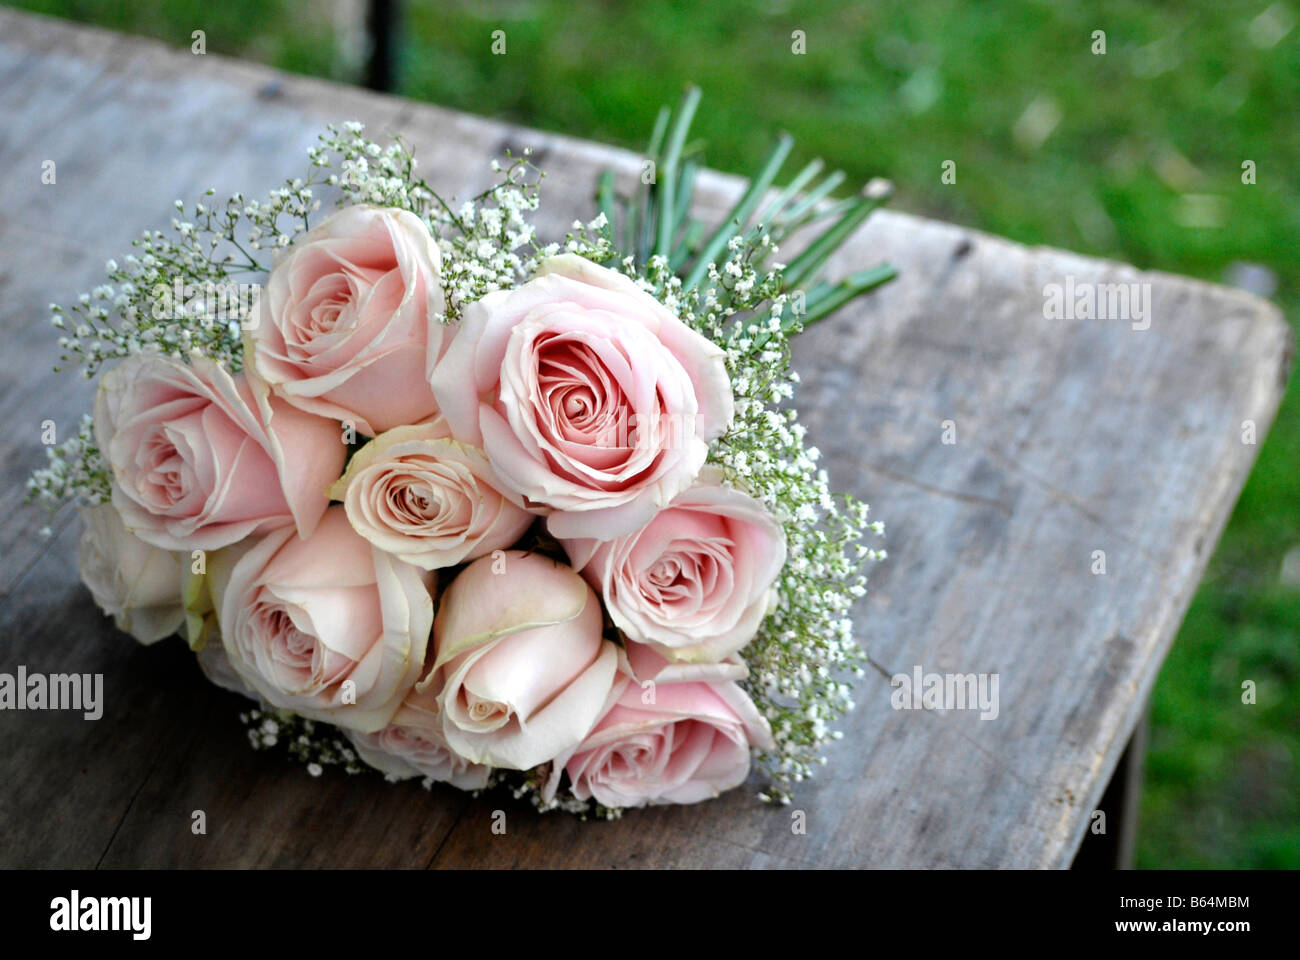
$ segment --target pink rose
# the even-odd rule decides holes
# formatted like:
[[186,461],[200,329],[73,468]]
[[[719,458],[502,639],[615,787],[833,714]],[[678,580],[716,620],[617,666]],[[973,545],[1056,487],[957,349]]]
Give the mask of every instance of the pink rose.
[[177,632],[184,622],[185,610],[182,601],[182,582],[187,556],[148,545],[126,529],[117,511],[110,503],[79,509],[84,526],[78,552],[78,571],[100,609],[114,620],[117,627],[147,645]]
[[617,646],[603,638],[600,602],[584,580],[567,567],[540,555],[513,551],[475,561],[461,572],[442,596],[434,628],[436,662],[417,688],[436,690],[447,745],[471,762],[513,769],[530,769],[577,745],[601,713],[614,679],[618,659]]
[[774,747],[768,724],[736,681],[747,674],[739,660],[715,664],[669,664],[648,647],[630,641],[609,708],[579,746],[556,760],[542,795],[548,800],[556,796],[562,772],[568,775],[572,795],[582,800],[593,798],[607,807],[640,807],[646,805],[694,803],[715,797],[741,784],[749,773],[751,748],[770,749]]
[[329,503],[324,491],[342,469],[346,452],[336,423],[302,412],[271,396],[257,380],[228,374],[218,365],[196,355],[189,364],[161,355],[137,355],[124,360],[102,376],[95,401],[94,426],[96,440],[114,475],[112,499],[127,529],[148,543],[170,550],[216,549],[285,524],[295,524],[301,535],[309,536]]
[[361,433],[371,436],[393,427],[426,419],[437,411],[426,375],[443,348],[444,327],[437,317],[445,308],[438,247],[425,223],[409,212],[361,205],[344,209],[299,238],[271,272],[252,309],[245,334],[246,365],[272,386],[273,391],[295,406],[318,415],[352,422]]
[[377,732],[364,734],[351,731],[344,731],[363,761],[386,775],[389,779],[400,780],[421,776],[465,790],[477,790],[486,787],[491,772],[489,767],[468,762],[449,748],[442,734],[442,718],[436,695],[431,688],[422,692],[415,689],[409,694],[389,725]]
[[354,533],[341,506],[328,510],[311,538],[299,539],[291,528],[278,529],[257,541],[214,554],[209,560],[210,585],[230,666],[244,683],[272,705],[360,732],[378,731],[389,723],[422,671],[433,618],[433,575],[390,556]]
[[429,381],[454,437],[484,450],[509,495],[520,505],[549,515],[549,527],[554,536],[610,538],[635,531],[690,484],[704,464],[708,442],[726,432],[733,414],[732,394],[721,349],[689,327],[628,278],[573,254],[547,259],[536,278],[513,290],[495,292],[466,307],[457,333]]
[[513,504],[488,484],[493,473],[482,451],[447,438],[438,423],[393,428],[367,443],[352,456],[345,473],[330,489],[330,496],[343,501],[351,526],[370,542],[408,562],[429,569],[452,566],[515,544],[535,517]]
[[787,558],[784,531],[759,501],[734,488],[722,484],[719,470],[707,466],[699,481],[658,514],[642,529],[611,541],[573,540],[563,542],[572,562],[603,595],[609,615],[622,632],[632,640],[649,643],[668,659],[719,661],[737,652],[752,639],[775,598],[773,586]]
[[249,698],[259,703],[260,699],[243,681],[238,673],[231,667],[229,659],[219,639],[215,639],[194,651],[198,665],[208,681],[220,688]]

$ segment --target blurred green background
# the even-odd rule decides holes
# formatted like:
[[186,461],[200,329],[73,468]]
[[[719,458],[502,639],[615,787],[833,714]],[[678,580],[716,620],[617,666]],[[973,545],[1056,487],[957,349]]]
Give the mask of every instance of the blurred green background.
[[[395,92],[451,107],[631,147],[641,147],[661,104],[674,102],[689,81],[705,91],[697,129],[707,135],[709,165],[744,174],[756,164],[777,128],[791,131],[798,143],[792,165],[818,154],[859,182],[880,174],[898,184],[896,207],[970,225],[1026,243],[1053,245],[1249,288],[1275,300],[1295,325],[1300,314],[1300,15],[1296,2],[1193,0],[1179,2],[944,2],[861,3],[710,0],[706,3],[485,0],[434,3],[411,0],[401,5]],[[1157,684],[1145,774],[1137,862],[1142,867],[1300,867],[1300,377],[1293,377],[1278,417]],[[138,33],[188,48],[192,29],[206,30],[208,50],[352,82],[362,77],[364,4],[356,0],[135,0],[126,4],[69,0],[3,0],[13,6]],[[940,184],[941,162],[957,160],[957,185]],[[491,33],[506,30],[507,56],[491,55]],[[1241,703],[1241,680],[1257,682],[1257,704]],[[1255,161],[1257,183],[1242,184],[1242,161]],[[795,29],[806,33],[806,54],[791,53]],[[1092,53],[1095,30],[1105,31],[1105,55]]]

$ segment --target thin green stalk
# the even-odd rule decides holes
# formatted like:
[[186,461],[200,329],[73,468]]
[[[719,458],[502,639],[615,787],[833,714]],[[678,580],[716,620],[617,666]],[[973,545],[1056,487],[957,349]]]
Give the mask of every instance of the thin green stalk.
[[795,221],[805,212],[811,209],[826,196],[843,182],[846,176],[843,171],[837,170],[832,173],[815,188],[805,195],[800,201],[785,212],[781,219],[784,224]]
[[708,267],[726,247],[729,241],[745,224],[770,186],[793,146],[793,139],[787,134],[782,134],[765,159],[759,170],[732,210],[709,239],[683,283],[683,289],[688,290],[696,287],[707,273]]
[[692,255],[698,248],[703,235],[703,224],[697,220],[692,220],[687,226],[682,236],[670,257],[670,268],[676,273],[684,263],[688,262]]
[[657,241],[653,251],[666,257],[670,255],[674,230],[673,216],[676,210],[675,193],[677,185],[678,165],[685,139],[702,94],[698,87],[689,87],[671,123],[662,160],[656,173],[656,184],[659,188],[657,211]]
[[655,220],[655,204],[650,191],[644,190],[639,193],[638,202],[638,238],[634,253],[638,262],[644,263],[648,260],[654,240]]
[[801,319],[805,329],[809,326],[837,310],[856,297],[877,288],[897,277],[897,271],[891,264],[882,264],[875,267],[850,275],[827,289],[813,301],[810,297]]
[[617,238],[617,200],[614,192],[615,178],[612,170],[606,170],[599,176],[597,192],[597,202],[598,208],[605,216],[608,226],[608,236]]
[[672,218],[675,227],[683,223],[689,215],[695,181],[700,165],[694,161],[687,161],[682,168],[679,182],[676,188],[676,200]]
[[783,223],[782,229],[788,233],[813,223],[826,219],[837,218],[853,208],[860,198],[854,197],[849,197],[829,202],[820,208],[808,211],[799,220]]
[[671,114],[670,108],[666,105],[660,108],[647,149],[646,156],[651,159],[657,158],[668,124]]
[[786,289],[795,289],[814,275],[835,250],[839,248],[852,232],[872,212],[884,202],[884,196],[875,196],[860,198],[838,221],[819,236],[787,266],[784,275]]
[[[897,271],[891,264],[883,264],[852,274],[835,284],[824,283],[816,286],[805,295],[801,310],[797,313],[788,310],[782,315],[781,328],[788,333],[798,321],[805,330],[852,300],[893,280],[897,275]],[[765,333],[761,333],[755,338],[760,348],[770,337]],[[765,325],[771,315],[769,311],[759,322],[760,327]]]
[[635,198],[627,198],[622,202],[623,209],[622,232],[619,243],[619,252],[624,256],[636,254],[636,246],[637,214],[635,204]]
[[[777,221],[783,209],[791,203],[810,180],[814,179],[823,166],[823,162],[818,158],[807,164],[758,217],[753,228],[745,234],[745,242],[756,246],[766,233],[777,237],[790,230],[789,226]],[[751,262],[757,267],[767,260],[774,248],[769,246],[760,249]]]
[[766,209],[757,217],[760,224],[771,224],[780,213],[821,170],[824,164],[820,158],[816,158],[807,164],[790,182]]

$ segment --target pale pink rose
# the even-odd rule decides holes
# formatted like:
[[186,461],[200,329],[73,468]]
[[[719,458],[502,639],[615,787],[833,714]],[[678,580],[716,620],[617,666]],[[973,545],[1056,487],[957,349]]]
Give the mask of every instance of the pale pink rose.
[[630,642],[609,707],[580,746],[556,760],[542,795],[548,800],[556,796],[562,772],[568,776],[571,792],[580,800],[594,799],[607,807],[639,807],[648,805],[693,803],[713,798],[741,784],[749,776],[751,748],[772,749],[774,745],[768,724],[736,681],[746,676],[745,666],[736,660],[714,664],[670,664],[647,646]]
[[392,428],[361,447],[350,459],[345,474],[328,490],[331,496],[342,501],[354,529],[372,543],[406,561],[430,570],[455,565],[513,545],[534,520],[533,515],[508,501],[490,485],[492,470],[482,450],[446,438],[438,423]]
[[219,638],[213,638],[195,651],[196,660],[202,672],[211,683],[222,689],[242,695],[260,703],[261,699],[244,683],[239,674],[235,672]]
[[302,536],[309,536],[329,503],[324,489],[339,476],[346,454],[337,423],[304,413],[269,395],[257,379],[228,373],[218,365],[197,355],[188,363],[152,354],[128,357],[101,377],[94,410],[94,435],[114,478],[112,499],[127,529],[147,542],[168,550],[216,549],[271,529],[294,523]]
[[[184,571],[183,588],[186,622],[182,634],[195,654],[199,667],[207,679],[217,687],[240,694],[260,703],[261,699],[243,680],[231,665],[220,636],[218,616],[213,603],[210,580],[205,569],[199,574],[192,565]],[[256,543],[251,539],[216,552],[213,562],[218,568],[224,564],[229,567]]]
[[186,617],[182,597],[182,580],[186,555],[167,551],[145,543],[126,529],[116,509],[110,503],[79,509],[84,527],[78,551],[79,573],[99,608],[114,620],[117,627],[147,645],[177,632]]
[[435,664],[417,688],[436,690],[446,744],[472,763],[515,769],[530,769],[577,745],[603,710],[617,669],[618,647],[603,638],[600,602],[582,578],[566,566],[539,555],[513,551],[478,560],[466,567],[443,594],[434,627]]
[[345,732],[361,759],[393,780],[402,780],[421,776],[465,790],[476,790],[486,787],[491,770],[487,766],[470,763],[449,748],[442,734],[442,720],[436,694],[431,688],[423,691],[414,690],[408,695],[389,725],[377,732],[364,734],[353,731]]
[[651,644],[668,659],[716,662],[738,651],[753,638],[775,599],[774,586],[787,556],[783,529],[757,499],[722,483],[719,470],[706,466],[699,480],[639,531],[607,542],[585,539],[562,541],[574,566],[601,592],[612,620],[629,639]]
[[637,530],[692,482],[706,460],[707,442],[725,433],[733,417],[733,399],[721,348],[693,330],[628,278],[572,254],[545,260],[534,279],[513,290],[492,293],[465,308],[456,336],[430,377],[434,393],[455,439],[483,448],[507,492],[521,506],[549,515],[549,528],[555,536],[611,538]]
[[422,671],[433,618],[433,574],[405,563],[372,546],[353,531],[341,506],[328,509],[312,537],[302,540],[289,527],[209,558],[210,585],[228,661],[241,680],[270,704],[349,729],[372,733],[388,725]]
[[425,223],[407,211],[359,205],[342,210],[296,240],[285,257],[275,265],[251,311],[244,337],[246,363],[289,403],[315,414],[353,423],[361,433],[371,436],[396,426],[426,419],[437,410],[426,375],[443,348],[444,328],[436,316],[445,310],[438,247]]

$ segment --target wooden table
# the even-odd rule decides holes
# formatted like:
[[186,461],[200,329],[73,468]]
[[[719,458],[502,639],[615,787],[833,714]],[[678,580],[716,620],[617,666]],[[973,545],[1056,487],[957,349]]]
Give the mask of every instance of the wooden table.
[[[57,516],[52,538],[41,539],[42,511],[22,505],[24,477],[43,460],[41,421],[54,418],[65,433],[89,406],[89,384],[49,372],[56,351],[45,308],[96,284],[105,259],[124,254],[138,229],[168,223],[173,198],[195,199],[205,187],[255,194],[304,169],[304,152],[326,122],[360,118],[374,132],[404,132],[417,146],[426,177],[462,197],[487,182],[486,162],[507,147],[533,146],[547,172],[544,235],[594,213],[593,180],[608,165],[633,178],[641,163],[629,153],[157,44],[0,10],[0,402],[4,479],[0,494],[0,671],[103,672],[106,710],[98,722],[59,712],[0,713],[0,866],[770,866],[1067,867],[1137,720],[1258,447],[1242,443],[1243,420],[1266,433],[1288,374],[1293,338],[1274,306],[1241,292],[1054,250],[1031,249],[963,228],[893,212],[876,214],[837,258],[840,271],[892,260],[902,279],[802,337],[795,356],[805,382],[800,405],[836,485],[868,499],[888,527],[889,560],[876,568],[858,623],[873,664],[825,773],[797,796],[807,834],[792,832],[791,810],[762,807],[745,788],[704,805],[634,812],[615,823],[582,823],[563,815],[538,816],[506,795],[469,796],[335,773],[315,780],[280,756],[251,752],[237,717],[245,702],[207,685],[180,640],[142,649],[98,614],[75,571],[78,524],[70,511]],[[999,717],[892,709],[890,676],[920,666],[927,672],[999,674]],[[1044,285],[1076,283],[1149,282],[1153,322],[1143,331],[1125,321],[1044,319]],[[739,182],[709,174],[699,190],[705,211],[721,211]],[[492,810],[507,810],[507,834],[492,833]],[[208,834],[191,834],[193,810],[206,812]],[[56,184],[41,184],[42,161],[56,161]],[[1096,550],[1105,551],[1105,575],[1093,573]],[[943,443],[944,421],[954,423],[956,443]]]

